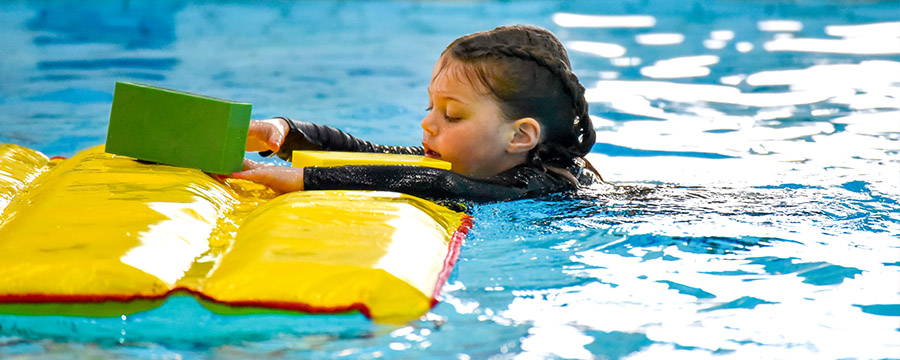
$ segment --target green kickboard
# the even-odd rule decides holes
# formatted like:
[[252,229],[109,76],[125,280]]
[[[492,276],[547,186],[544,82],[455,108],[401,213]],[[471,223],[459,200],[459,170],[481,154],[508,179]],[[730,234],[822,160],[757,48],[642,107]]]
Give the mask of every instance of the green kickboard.
[[137,83],[117,82],[115,89],[106,142],[106,152],[163,164],[193,168],[216,174],[229,174],[241,170],[251,114],[251,105]]

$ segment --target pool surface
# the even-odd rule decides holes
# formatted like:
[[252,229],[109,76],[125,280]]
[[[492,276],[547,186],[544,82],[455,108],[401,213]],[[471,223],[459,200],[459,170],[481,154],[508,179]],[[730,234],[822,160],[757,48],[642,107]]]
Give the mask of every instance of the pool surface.
[[76,2],[34,1],[0,2],[0,142],[18,144],[63,157],[104,142],[115,81],[134,81],[252,103],[254,119],[281,115],[332,125],[379,144],[418,145],[431,67],[442,49],[458,36],[506,24],[529,23],[550,28],[568,47],[574,68],[586,87],[598,140],[589,158],[613,186],[600,186],[575,195],[475,206],[469,212],[476,220],[438,305],[419,321],[397,325],[372,324],[357,314],[314,319],[282,316],[249,318],[212,316],[188,299],[174,298],[157,310],[122,318],[17,317],[0,315],[0,359],[134,358],[143,359],[333,358],[472,359],[674,359],[899,359],[900,355],[900,25],[898,1],[623,1],[427,2],[304,2],[98,1]]

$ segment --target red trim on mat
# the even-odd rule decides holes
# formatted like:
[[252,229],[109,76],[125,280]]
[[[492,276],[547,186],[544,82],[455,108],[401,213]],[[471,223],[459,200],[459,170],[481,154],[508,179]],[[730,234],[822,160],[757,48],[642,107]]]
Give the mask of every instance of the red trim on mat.
[[331,314],[348,312],[354,310],[358,311],[368,318],[372,318],[370,309],[365,304],[359,303],[353,303],[346,306],[324,307],[318,307],[303,303],[299,303],[272,301],[251,300],[241,301],[222,301],[201,293],[186,289],[180,289],[208,301],[231,306],[249,306],[302,312],[310,314]]
[[109,301],[126,302],[143,299],[146,300],[157,300],[166,298],[173,291],[169,291],[158,295],[106,295],[94,294],[82,295],[38,294],[33,293],[27,294],[0,294],[0,303],[99,303]]
[[442,269],[438,276],[433,293],[431,296],[431,306],[433,307],[439,302],[437,299],[441,289],[448,279],[458,259],[462,242],[467,236],[473,224],[473,217],[466,215],[461,220],[461,224],[454,233],[451,238],[447,254],[444,260]]

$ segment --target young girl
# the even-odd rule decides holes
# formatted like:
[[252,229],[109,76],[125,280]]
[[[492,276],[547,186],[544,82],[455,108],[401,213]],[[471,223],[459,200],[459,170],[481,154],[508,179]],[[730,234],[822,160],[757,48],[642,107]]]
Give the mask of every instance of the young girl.
[[457,199],[481,202],[526,198],[575,189],[602,181],[598,173],[584,158],[596,140],[584,95],[584,88],[572,71],[565,48],[551,32],[538,27],[518,25],[502,27],[461,37],[447,47],[435,64],[430,85],[428,113],[421,122],[423,138],[421,147],[397,147],[372,144],[330,127],[282,118],[254,121],[250,124],[247,151],[269,151],[288,161],[293,150],[313,150],[416,154],[447,161],[453,165],[450,171],[423,167],[387,165],[295,168],[263,165],[245,159],[245,171],[233,174],[236,178],[252,180],[267,185],[280,192],[333,189],[376,190],[396,191],[431,199]]

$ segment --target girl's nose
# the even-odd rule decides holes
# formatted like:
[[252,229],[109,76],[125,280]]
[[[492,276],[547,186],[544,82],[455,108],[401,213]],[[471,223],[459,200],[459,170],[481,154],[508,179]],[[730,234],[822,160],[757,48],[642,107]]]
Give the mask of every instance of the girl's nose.
[[432,112],[430,112],[421,120],[421,126],[425,132],[432,136],[436,135],[438,130],[437,125],[432,119],[433,117]]

